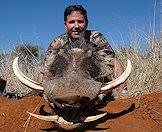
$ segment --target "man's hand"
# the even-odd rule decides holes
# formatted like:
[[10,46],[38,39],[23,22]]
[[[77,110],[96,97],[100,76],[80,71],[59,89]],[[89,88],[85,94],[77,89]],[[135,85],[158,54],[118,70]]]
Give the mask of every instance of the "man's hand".
[[[127,91],[127,81],[124,82],[124,83],[118,86],[117,87],[117,88],[113,90],[113,94],[115,97],[116,98],[122,98],[127,95],[125,95]],[[115,58],[115,59],[112,60],[112,64],[114,65],[114,74],[115,78],[119,77],[123,72],[124,70],[123,66],[121,62]]]

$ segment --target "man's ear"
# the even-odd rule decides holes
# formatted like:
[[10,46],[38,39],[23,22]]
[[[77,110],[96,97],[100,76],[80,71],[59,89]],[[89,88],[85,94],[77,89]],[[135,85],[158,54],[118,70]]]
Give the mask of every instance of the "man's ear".
[[66,23],[64,21],[64,26],[66,30],[67,28]]

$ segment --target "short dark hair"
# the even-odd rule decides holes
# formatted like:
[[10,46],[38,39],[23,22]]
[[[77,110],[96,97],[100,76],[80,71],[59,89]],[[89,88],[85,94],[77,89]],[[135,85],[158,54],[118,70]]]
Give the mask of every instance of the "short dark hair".
[[64,22],[68,21],[67,20],[67,16],[69,15],[74,11],[80,11],[80,12],[84,17],[86,21],[86,24],[88,24],[87,10],[86,12],[85,7],[84,9],[82,5],[71,5],[67,7],[64,12]]

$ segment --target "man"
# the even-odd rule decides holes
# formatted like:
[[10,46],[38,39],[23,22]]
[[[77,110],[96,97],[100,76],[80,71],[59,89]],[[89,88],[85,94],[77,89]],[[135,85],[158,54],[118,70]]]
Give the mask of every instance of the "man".
[[[64,12],[64,25],[67,32],[61,35],[52,41],[48,48],[48,49],[45,55],[45,66],[51,65],[49,64],[56,58],[54,58],[57,53],[57,50],[63,46],[68,43],[72,43],[79,40],[79,39],[83,37],[86,41],[88,41],[92,43],[98,48],[98,52],[100,52],[104,60],[104,65],[111,65],[112,69],[111,67],[110,73],[113,75],[111,77],[115,76],[116,77],[120,75],[123,71],[122,65],[117,60],[115,57],[115,54],[113,50],[105,38],[100,32],[96,31],[87,30],[88,22],[87,13],[85,9],[80,5],[74,5],[67,7]],[[39,74],[38,79],[37,81],[41,83],[43,79],[43,72]],[[105,93],[103,93],[99,96],[100,100],[107,94]],[[105,83],[107,79],[104,78],[101,80],[103,84]]]

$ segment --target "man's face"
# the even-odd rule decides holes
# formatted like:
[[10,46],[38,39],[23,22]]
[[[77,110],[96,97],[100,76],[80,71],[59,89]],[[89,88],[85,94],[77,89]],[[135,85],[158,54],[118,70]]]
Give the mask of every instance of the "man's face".
[[86,21],[84,17],[80,12],[81,11],[74,11],[69,15],[67,16],[67,20],[64,24],[65,27],[68,32],[73,40],[79,39],[83,34],[87,27]]

